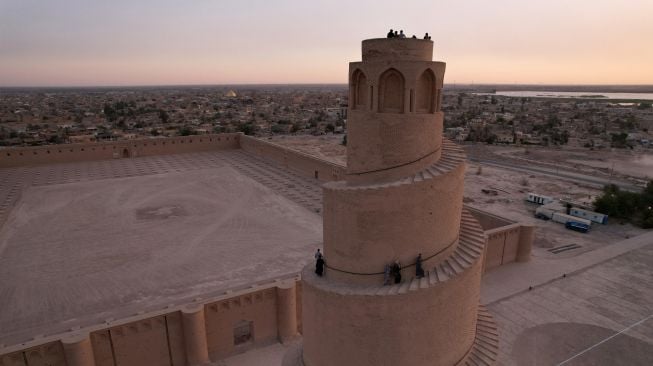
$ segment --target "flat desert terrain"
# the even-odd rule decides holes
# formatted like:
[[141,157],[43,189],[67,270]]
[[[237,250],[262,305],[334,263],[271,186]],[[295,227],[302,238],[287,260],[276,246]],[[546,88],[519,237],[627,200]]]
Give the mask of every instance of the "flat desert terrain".
[[[525,202],[526,195],[530,192],[546,195],[559,199],[568,199],[589,204],[601,193],[600,185],[555,176],[557,169],[574,172],[583,177],[599,177],[607,180],[611,177],[632,183],[640,183],[646,174],[653,177],[653,165],[650,166],[650,173],[646,169],[649,158],[653,163],[653,155],[640,152],[616,151],[565,150],[541,147],[530,147],[492,146],[478,144],[465,146],[469,157],[489,157],[510,163],[523,171],[468,161],[465,179],[465,204],[506,218],[514,221],[537,226],[534,256],[559,258],[577,255],[642,234],[646,231],[613,219],[607,225],[595,224],[590,232],[585,234],[568,230],[561,224],[535,219],[534,214],[538,205]],[[343,134],[317,136],[276,136],[269,141],[340,164],[346,164],[346,147],[341,144]],[[574,243],[575,249],[555,254],[548,250],[566,246]],[[611,164],[616,161],[614,172],[591,166],[595,164]],[[551,170],[552,175],[527,171],[530,166],[540,169]],[[625,173],[633,171],[638,173],[632,176]],[[581,160],[588,165],[579,164],[576,160]],[[483,191],[494,191],[492,195]]]

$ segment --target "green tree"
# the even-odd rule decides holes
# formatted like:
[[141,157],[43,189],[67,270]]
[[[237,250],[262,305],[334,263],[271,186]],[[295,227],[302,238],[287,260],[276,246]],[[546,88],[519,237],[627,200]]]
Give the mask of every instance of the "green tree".
[[556,145],[563,145],[568,143],[569,137],[569,132],[566,130],[559,131],[557,130],[552,130],[550,135],[551,137],[551,142]]
[[641,193],[622,191],[615,185],[609,185],[604,188],[603,194],[596,199],[594,203],[594,207],[597,212],[603,213],[613,217],[629,221],[644,228],[653,228],[653,180],[647,183],[647,185]]
[[163,124],[165,124],[169,122],[169,116],[167,112],[165,110],[159,109],[158,114],[159,118]]
[[59,135],[51,135],[47,140],[48,143],[53,144],[58,144],[63,143],[63,141]]
[[254,135],[257,129],[256,125],[249,123],[245,123],[247,124],[242,124],[238,127],[238,131],[241,132],[242,132],[246,135]]
[[627,141],[627,133],[621,132],[623,133],[617,133],[619,134],[613,133],[611,135],[611,146],[617,148],[625,148],[628,146]]
[[274,133],[283,133],[287,130],[280,124],[276,124],[271,126],[271,132]]
[[116,110],[109,104],[105,103],[103,110],[104,113],[108,121],[112,122],[116,120],[118,116],[118,114]]
[[181,136],[185,136],[196,135],[197,133],[195,130],[188,126],[183,126],[178,130],[178,134]]

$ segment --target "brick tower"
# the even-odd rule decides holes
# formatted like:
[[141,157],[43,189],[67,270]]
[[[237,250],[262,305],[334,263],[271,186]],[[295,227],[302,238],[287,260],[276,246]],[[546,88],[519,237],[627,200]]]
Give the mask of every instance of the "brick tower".
[[[312,265],[303,270],[303,344],[288,353],[283,364],[312,366],[445,365],[489,365],[494,363],[498,346],[495,327],[490,317],[478,303],[485,241],[481,227],[462,206],[465,165],[465,158],[461,149],[442,138],[443,114],[440,110],[445,63],[432,61],[433,42],[428,40],[390,38],[362,41],[362,62],[350,62],[347,161],[347,175],[344,181],[327,183],[324,187],[324,253],[327,266],[324,277],[317,276]],[[384,285],[384,267],[396,261],[401,263],[402,283]],[[421,253],[424,277],[416,277],[416,257]]]

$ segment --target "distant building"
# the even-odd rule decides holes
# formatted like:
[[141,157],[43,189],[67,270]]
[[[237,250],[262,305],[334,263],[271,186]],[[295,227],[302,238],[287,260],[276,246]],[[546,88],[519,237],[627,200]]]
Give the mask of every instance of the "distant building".
[[500,143],[506,143],[510,144],[514,143],[515,139],[514,138],[514,134],[510,132],[500,132],[496,133],[497,138],[496,141]]
[[95,135],[78,135],[76,136],[69,136],[69,139],[71,143],[85,143],[97,141]]

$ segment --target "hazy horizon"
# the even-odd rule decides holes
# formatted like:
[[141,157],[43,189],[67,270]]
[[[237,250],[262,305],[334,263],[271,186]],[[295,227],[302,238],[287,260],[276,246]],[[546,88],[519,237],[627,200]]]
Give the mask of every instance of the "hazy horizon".
[[402,29],[409,35],[429,33],[435,42],[434,59],[447,62],[446,84],[619,85],[653,85],[653,48],[644,46],[653,34],[653,23],[647,18],[653,11],[653,2],[644,0],[573,2],[558,0],[525,2],[516,0],[459,2],[447,0],[437,2],[422,0],[408,2],[363,0],[352,3],[341,1],[274,1],[253,0],[246,2],[156,0],[97,2],[74,0],[47,2],[35,0],[2,0],[0,6],[0,87],[94,87],[299,84],[346,84],[348,62],[360,60],[360,43],[363,39],[384,37],[389,28]]
[[[247,87],[291,87],[295,86],[302,87],[323,87],[334,86],[346,88],[348,86],[347,82],[323,83],[314,83],[308,82],[306,83],[228,83],[220,84],[216,83],[212,84],[177,84],[109,85],[52,85],[16,86],[4,86],[0,85],[0,90],[17,89],[119,89],[144,88],[223,88],[232,87],[236,88]],[[531,88],[535,91],[542,90],[549,88],[553,91],[564,90],[572,90],[577,87],[581,91],[592,89],[607,91],[609,90],[600,88],[609,88],[618,90],[622,89],[635,93],[649,93],[653,92],[653,84],[529,84],[495,83],[454,83],[444,82],[445,89],[449,87],[461,88],[466,87],[497,87],[503,90],[528,90],[525,88]],[[642,89],[636,91],[632,89]]]

